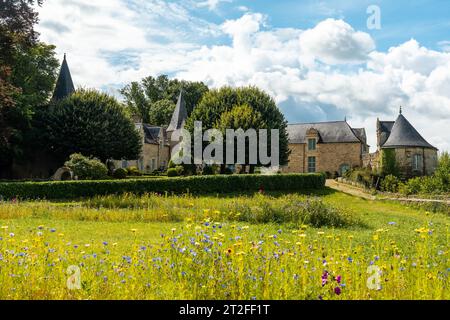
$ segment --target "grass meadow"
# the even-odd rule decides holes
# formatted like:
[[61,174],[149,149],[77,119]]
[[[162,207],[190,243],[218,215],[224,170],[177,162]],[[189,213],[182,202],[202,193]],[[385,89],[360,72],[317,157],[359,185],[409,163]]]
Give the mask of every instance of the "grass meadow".
[[220,196],[125,195],[99,197],[72,202],[20,201],[0,202],[0,299],[243,299],[247,300],[274,299],[450,299],[449,256],[450,216],[407,207],[399,203],[364,200],[327,189],[313,194],[255,194]]

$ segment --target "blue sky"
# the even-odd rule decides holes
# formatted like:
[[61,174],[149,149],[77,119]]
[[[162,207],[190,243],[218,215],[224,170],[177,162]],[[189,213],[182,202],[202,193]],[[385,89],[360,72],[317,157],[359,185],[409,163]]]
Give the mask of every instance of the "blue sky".
[[[131,81],[138,81],[146,76],[163,74],[188,80],[203,81],[211,87],[255,85],[269,93],[275,100],[289,122],[304,122],[348,119],[351,125],[366,128],[371,146],[375,146],[375,128],[376,118],[395,120],[400,105],[404,106],[404,114],[430,143],[442,150],[450,150],[450,142],[443,133],[448,131],[450,119],[450,0],[386,1],[355,1],[333,0],[326,1],[262,0],[96,0],[46,0],[39,10],[41,22],[38,28],[42,40],[56,45],[58,55],[66,53],[76,86],[98,88],[119,97],[118,90]],[[375,5],[380,9],[380,29],[368,29],[368,7]]]
[[[438,42],[448,40],[450,27],[450,0],[416,0],[410,1],[400,0],[396,1],[364,0],[353,1],[343,0],[320,1],[314,0],[284,0],[280,1],[266,0],[246,0],[248,1],[219,2],[215,10],[211,10],[207,7],[198,8],[194,11],[194,15],[220,24],[227,19],[238,19],[242,14],[238,7],[246,7],[251,11],[263,13],[269,16],[269,24],[275,28],[287,27],[303,29],[310,28],[322,20],[330,17],[344,20],[358,30],[366,30],[376,41],[378,50],[386,50],[390,47],[414,38],[427,48],[438,49]],[[379,5],[382,15],[382,30],[368,30],[366,26],[368,15],[366,11],[369,5]]]

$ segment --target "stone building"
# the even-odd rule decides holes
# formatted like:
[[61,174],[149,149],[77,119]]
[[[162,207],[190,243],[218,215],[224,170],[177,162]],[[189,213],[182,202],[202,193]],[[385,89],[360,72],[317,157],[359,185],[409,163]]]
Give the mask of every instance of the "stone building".
[[171,157],[171,153],[175,144],[171,142],[171,137],[174,132],[182,129],[188,116],[185,102],[183,92],[180,93],[177,104],[168,127],[155,126],[150,124],[140,123],[141,122],[136,123],[136,128],[141,132],[143,145],[142,154],[138,160],[115,160],[114,164],[116,168],[125,168],[136,167],[140,171],[146,173],[151,173],[156,170],[166,170]]
[[367,156],[364,160],[364,166],[376,169],[380,169],[381,163],[382,152],[386,150],[392,150],[395,154],[395,161],[399,170],[399,174],[405,177],[428,175],[433,174],[437,166],[437,153],[438,149],[433,146],[424,139],[419,133],[403,115],[400,107],[400,112],[396,121],[381,121],[377,118],[377,151]]
[[369,147],[367,141],[366,133],[364,128],[351,128],[347,121],[337,121],[333,122],[290,124],[287,129],[289,140],[289,147],[291,151],[288,165],[281,169],[284,172],[297,172],[304,173],[323,172],[333,175],[341,175],[352,168],[361,167],[363,155],[368,154]]

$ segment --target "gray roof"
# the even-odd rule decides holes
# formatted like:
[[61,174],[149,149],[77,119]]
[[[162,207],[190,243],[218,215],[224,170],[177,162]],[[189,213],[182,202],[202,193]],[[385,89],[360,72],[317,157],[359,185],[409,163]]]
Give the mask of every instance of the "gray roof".
[[420,147],[437,149],[427,142],[409,122],[401,113],[400,114],[394,124],[387,140],[383,145],[382,143],[382,148],[408,147]]
[[183,91],[181,91],[178,100],[177,104],[175,109],[170,123],[167,129],[168,132],[170,132],[178,130],[182,128],[183,128],[185,122],[188,116],[186,107],[186,103],[183,96]]
[[336,143],[357,142],[361,142],[359,138],[355,134],[355,133],[346,121],[337,121],[335,122],[307,123],[295,124],[289,124],[287,127],[287,131],[289,138],[289,143],[306,143],[306,134],[308,130],[312,128],[316,129],[319,133],[319,142],[326,143]]
[[60,71],[59,76],[57,80],[54,92],[52,98],[52,100],[57,101],[61,100],[68,96],[75,91],[74,85],[72,79],[68,65],[66,59],[66,55],[64,55],[64,57]]
[[378,124],[378,128],[376,129],[380,130],[380,142],[379,142],[381,146],[386,142],[390,134],[395,121],[379,121]]
[[156,126],[152,126],[148,124],[143,124],[143,128],[145,135],[144,140],[145,138],[145,143],[150,144],[159,144],[160,142],[160,135],[164,132],[164,128]]
[[365,128],[352,128],[352,130],[354,133],[362,143],[367,144],[367,137],[366,133]]

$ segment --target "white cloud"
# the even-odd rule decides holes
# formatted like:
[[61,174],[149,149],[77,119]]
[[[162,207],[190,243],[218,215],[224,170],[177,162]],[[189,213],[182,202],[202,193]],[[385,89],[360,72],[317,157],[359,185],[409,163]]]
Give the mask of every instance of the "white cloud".
[[232,2],[232,0],[205,0],[207,1],[202,1],[198,3],[197,4],[198,7],[208,7],[209,10],[213,11],[217,9],[218,5],[222,2]]
[[439,44],[438,45],[443,51],[450,52],[450,41],[441,41],[437,43]]
[[[450,150],[450,142],[444,134],[448,131],[450,108],[450,53],[426,49],[413,39],[383,52],[376,51],[374,40],[366,33],[355,30],[343,20],[326,19],[311,29],[273,28],[267,24],[268,17],[262,14],[245,12],[239,19],[225,21],[220,26],[192,16],[188,4],[167,2],[159,0],[102,0],[93,2],[89,0],[47,0],[40,12],[41,24],[39,28],[42,40],[57,45],[58,54],[67,53],[75,84],[112,91],[131,81],[137,81],[145,76],[166,73],[185,79],[203,81],[214,87],[225,85],[255,85],[265,90],[273,96],[289,120],[302,121],[343,119],[346,115],[352,125],[366,127],[370,145],[375,146],[375,122],[377,117],[386,120],[395,120],[400,105],[404,106],[404,114],[430,143],[441,149]],[[223,44],[223,37],[230,37],[232,44]]]
[[337,20],[329,18],[321,22],[315,27],[304,32],[300,37],[301,47],[304,54],[311,55],[325,63],[332,64],[347,63],[362,62],[366,61],[370,52],[376,48],[373,40],[369,34],[355,30],[348,24],[342,20]]

